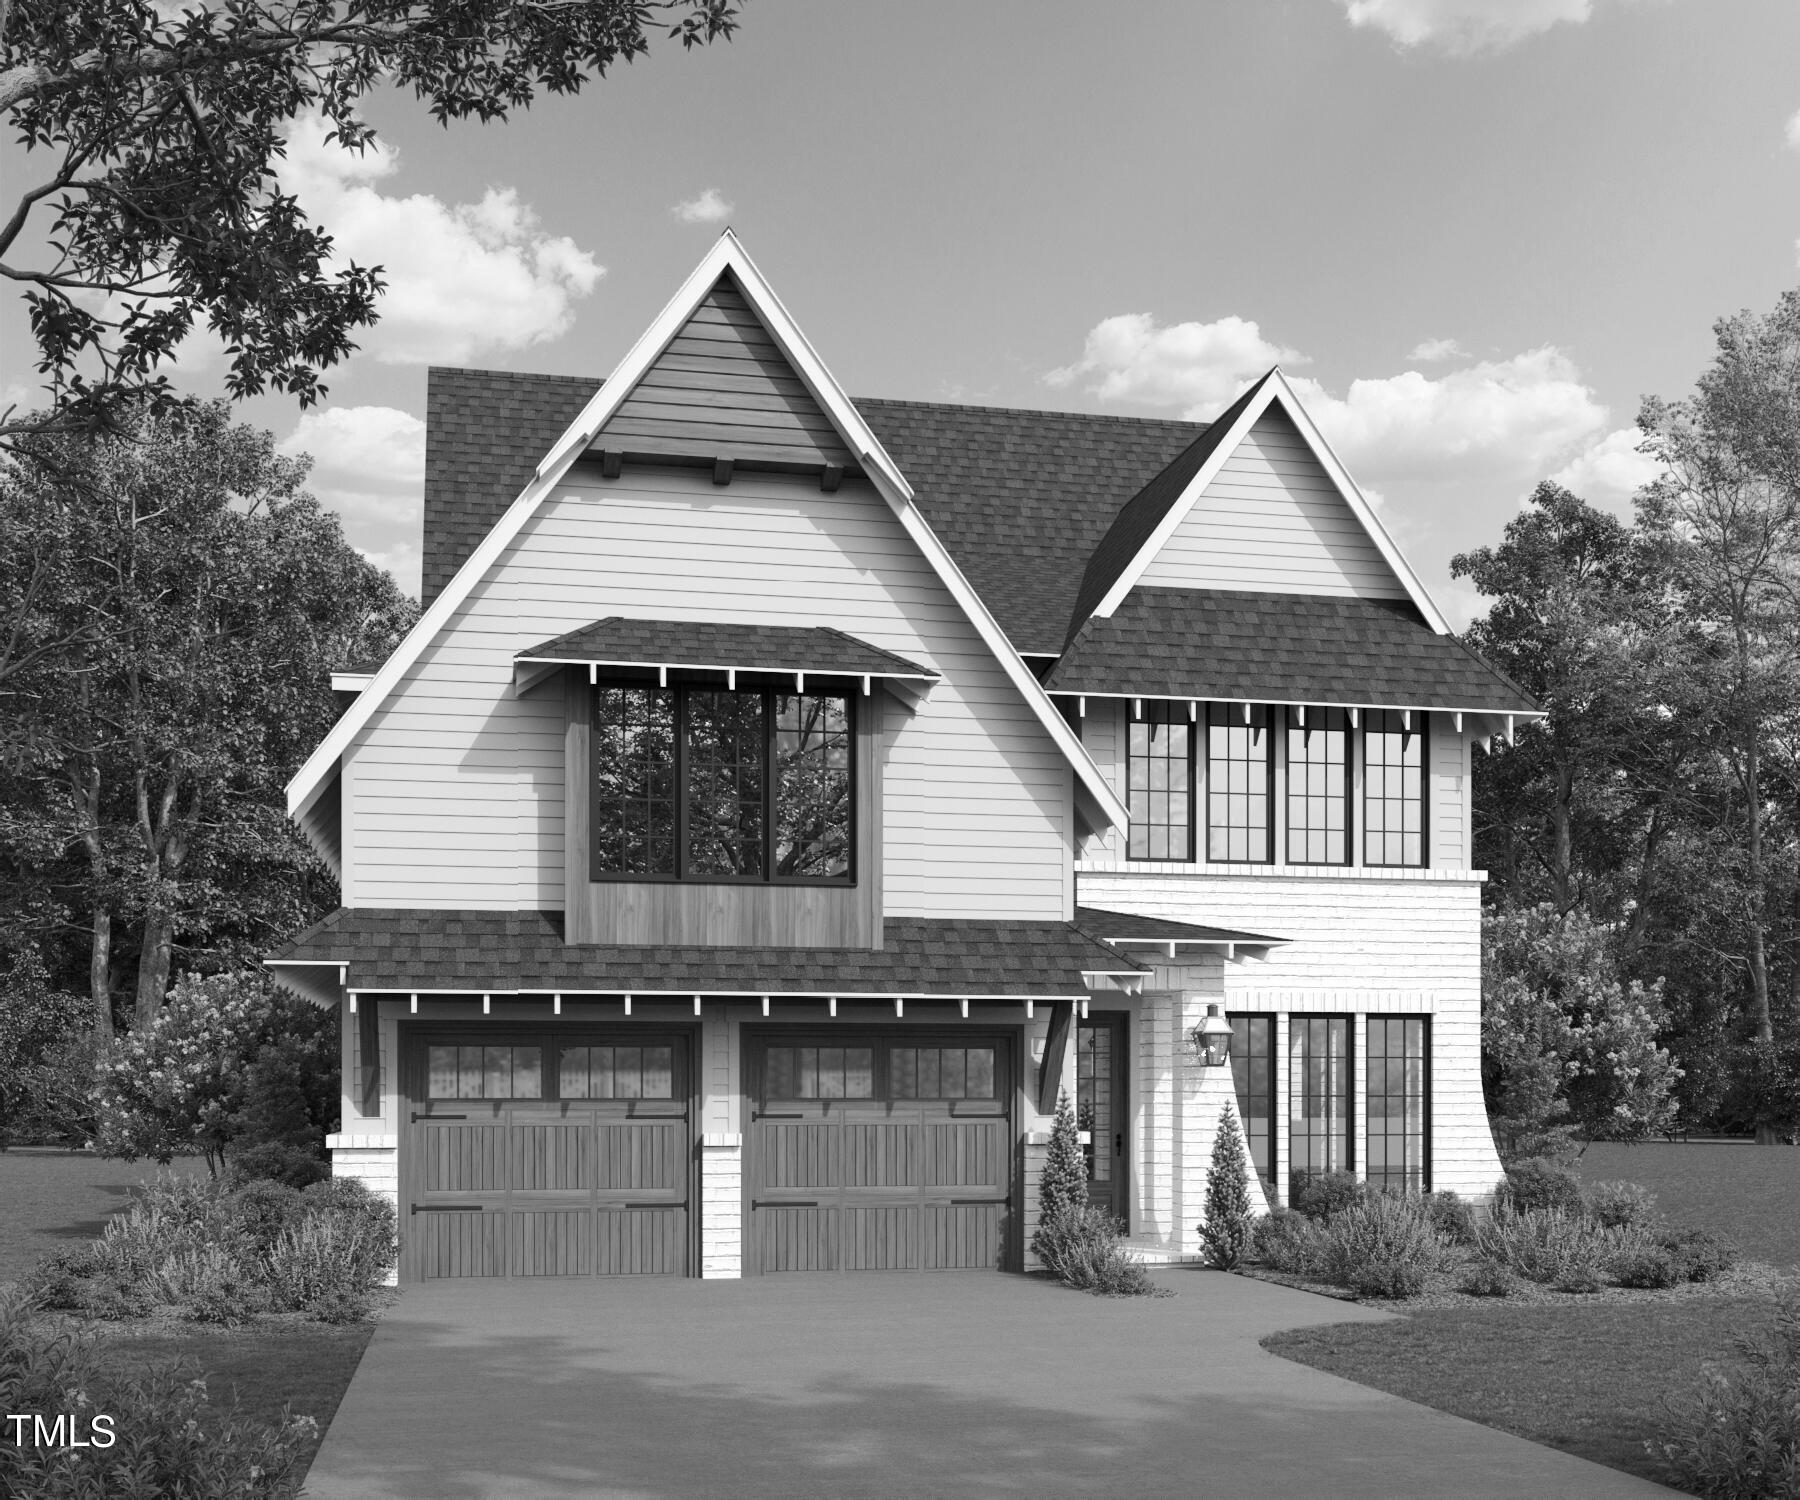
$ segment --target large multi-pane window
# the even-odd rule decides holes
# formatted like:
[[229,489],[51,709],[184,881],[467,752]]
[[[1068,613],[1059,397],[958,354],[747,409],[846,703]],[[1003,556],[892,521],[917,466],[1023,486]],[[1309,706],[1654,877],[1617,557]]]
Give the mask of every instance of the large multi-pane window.
[[537,1046],[508,1045],[429,1045],[427,1060],[429,1097],[436,1099],[540,1099],[544,1096],[543,1049]]
[[1291,708],[1286,709],[1286,812],[1287,862],[1298,864],[1348,864],[1350,857],[1349,811],[1349,767],[1350,733],[1347,710],[1339,708]]
[[1207,713],[1207,858],[1212,861],[1268,863],[1273,856],[1272,819],[1273,740],[1270,711],[1266,706],[1211,704]]
[[852,726],[849,700],[842,695],[603,685],[596,689],[592,741],[593,877],[600,879],[847,881],[852,874]]
[[1131,816],[1129,854],[1130,858],[1189,861],[1194,854],[1192,725],[1180,706],[1159,702],[1143,704],[1141,714],[1129,723],[1128,793]]
[[1367,1024],[1367,1178],[1371,1185],[1411,1191],[1429,1191],[1428,1137],[1426,1113],[1429,1084],[1429,1021],[1422,1017],[1370,1017]]
[[1274,1179],[1275,1070],[1274,1043],[1274,1017],[1265,1015],[1235,1015],[1230,1018],[1233,1033],[1231,1059],[1238,1110],[1253,1167],[1264,1180]]
[[1396,710],[1368,710],[1364,716],[1364,863],[1371,866],[1422,866],[1425,862],[1424,752],[1426,743],[1423,714],[1406,715]]
[[1350,1017],[1291,1017],[1289,1023],[1289,1062],[1290,1172],[1296,1176],[1335,1170],[1346,1170],[1352,1167],[1351,1100],[1352,1075]]

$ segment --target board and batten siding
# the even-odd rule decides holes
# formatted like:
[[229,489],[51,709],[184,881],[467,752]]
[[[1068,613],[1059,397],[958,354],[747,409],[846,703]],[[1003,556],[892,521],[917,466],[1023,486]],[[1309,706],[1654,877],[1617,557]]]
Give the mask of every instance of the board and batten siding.
[[[1356,1054],[1364,1052],[1367,1015],[1418,1014],[1430,1016],[1432,1032],[1432,1185],[1485,1199],[1500,1174],[1480,1086],[1480,879],[1472,873],[1435,875],[1429,872],[1332,880],[1286,876],[1169,875],[1119,872],[1080,874],[1077,887],[1082,905],[1212,925],[1289,939],[1264,961],[1226,965],[1221,996],[1228,1011],[1357,1016]],[[1172,1064],[1172,1050],[1150,1038],[1143,1039],[1144,1098],[1155,1098],[1157,1070]],[[1360,1141],[1366,1129],[1359,1092],[1357,1126]],[[1146,989],[1160,988],[1160,974]],[[1359,1145],[1358,1171],[1366,1159]]]
[[854,467],[856,459],[727,273],[715,286],[594,439],[590,448],[631,454],[694,455],[780,465]]
[[882,846],[884,911],[893,916],[1064,918],[1072,902],[1072,780],[1066,760],[874,488],[853,477],[829,495],[811,477],[742,473],[728,486],[716,487],[693,470],[629,466],[617,481],[583,470],[546,500],[346,753],[346,805],[354,825],[355,870],[346,883],[346,905],[557,909],[564,906],[563,695],[554,685],[515,698],[511,662],[516,651],[609,615],[838,628],[939,670],[945,678],[911,714],[893,705],[884,713]]
[[1139,585],[1146,588],[1210,588],[1385,599],[1407,599],[1404,587],[1287,414],[1272,406],[1243,438],[1141,575]]

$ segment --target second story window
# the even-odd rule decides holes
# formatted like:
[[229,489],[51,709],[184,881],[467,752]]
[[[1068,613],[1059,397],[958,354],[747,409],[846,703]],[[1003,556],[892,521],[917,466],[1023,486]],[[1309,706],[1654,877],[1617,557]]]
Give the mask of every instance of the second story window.
[[1142,704],[1142,716],[1129,722],[1129,808],[1131,816],[1129,858],[1190,861],[1194,856],[1192,727],[1184,711],[1176,713],[1177,705],[1154,702]]
[[593,878],[716,881],[849,881],[852,869],[852,732],[849,700],[841,695],[604,685],[596,689],[592,741]]
[[1423,866],[1425,862],[1424,734],[1423,715],[1414,715],[1409,729],[1404,714],[1395,710],[1369,710],[1364,713],[1364,864],[1371,866]]
[[1268,863],[1272,857],[1272,787],[1273,763],[1270,712],[1267,707],[1212,703],[1207,709],[1207,856],[1210,861]]
[[1350,857],[1350,837],[1348,828],[1350,735],[1347,710],[1316,708],[1304,711],[1290,707],[1286,712],[1287,791],[1286,800],[1287,863],[1299,864],[1348,864]]

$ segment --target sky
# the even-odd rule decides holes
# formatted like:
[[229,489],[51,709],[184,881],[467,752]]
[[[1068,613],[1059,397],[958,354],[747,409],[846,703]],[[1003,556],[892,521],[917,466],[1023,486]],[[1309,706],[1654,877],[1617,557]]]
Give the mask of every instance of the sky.
[[[1800,276],[1800,5],[1791,0],[1188,0],[1184,3],[745,0],[737,38],[705,50],[663,46],[571,99],[548,97],[504,124],[438,126],[412,99],[380,94],[367,103],[382,146],[359,159],[325,143],[315,122],[297,124],[281,176],[349,258],[386,268],[384,315],[309,412],[284,395],[247,401],[243,415],[314,458],[313,487],[363,550],[417,590],[426,366],[436,363],[604,376],[729,224],[849,394],[1206,419],[1277,361],[1454,624],[1466,623],[1482,602],[1450,569],[1456,552],[1494,542],[1536,482],[1551,477],[1622,516],[1649,470],[1632,425],[1642,395],[1681,396],[1710,358],[1713,320],[1744,307],[1766,311]],[[17,305],[0,308],[7,398],[29,393],[31,352]],[[218,392],[222,363],[196,338],[175,373],[188,390]]]

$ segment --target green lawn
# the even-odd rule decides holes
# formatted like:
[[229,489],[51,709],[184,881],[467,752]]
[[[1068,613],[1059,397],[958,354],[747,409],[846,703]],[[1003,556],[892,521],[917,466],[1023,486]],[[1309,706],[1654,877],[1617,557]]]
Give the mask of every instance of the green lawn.
[[1733,1337],[1768,1316],[1768,1302],[1714,1298],[1681,1302],[1587,1303],[1572,1297],[1563,1305],[1527,1307],[1492,1306],[1424,1311],[1389,1323],[1332,1325],[1280,1333],[1263,1342],[1271,1352],[1352,1380],[1612,1467],[1669,1482],[1643,1446],[1660,1424],[1663,1400],[1692,1390],[1704,1361],[1726,1355]]
[[1800,1267],[1800,1147],[1763,1147],[1738,1142],[1653,1143],[1630,1145],[1596,1145],[1589,1148],[1578,1165],[1585,1181],[1620,1179],[1637,1182],[1657,1193],[1662,1213],[1672,1221],[1725,1231],[1738,1241],[1747,1257],[1783,1267]]
[[108,1217],[123,1208],[133,1187],[163,1171],[205,1173],[204,1163],[198,1158],[182,1158],[166,1169],[146,1160],[132,1163],[97,1157],[89,1153],[49,1148],[16,1148],[0,1153],[0,1282],[16,1279],[42,1256],[54,1250],[97,1238]]

